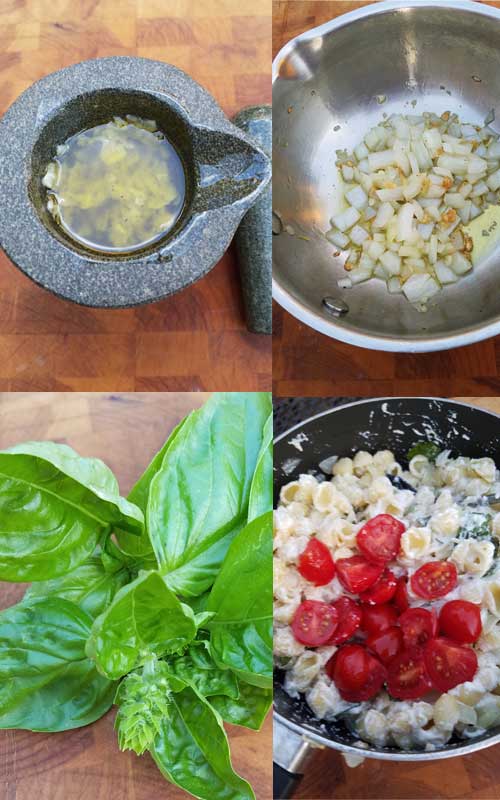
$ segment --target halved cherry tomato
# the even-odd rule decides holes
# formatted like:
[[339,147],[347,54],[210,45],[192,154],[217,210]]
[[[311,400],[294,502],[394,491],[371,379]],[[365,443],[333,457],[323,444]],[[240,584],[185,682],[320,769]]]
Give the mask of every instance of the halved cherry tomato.
[[437,620],[435,612],[420,608],[409,608],[400,616],[398,622],[402,632],[404,644],[406,649],[411,649],[419,647],[424,647],[428,640],[434,637],[437,632]]
[[416,571],[412,576],[410,581],[412,590],[420,597],[427,599],[434,599],[445,596],[449,592],[457,585],[458,576],[456,567],[453,562],[441,561],[433,561],[425,564]]
[[397,585],[395,593],[393,597],[393,601],[400,613],[404,612],[404,611],[410,607],[410,606],[407,588],[407,576],[401,576],[397,581]]
[[370,636],[377,634],[396,624],[398,617],[396,609],[392,606],[388,605],[364,606],[362,611],[363,615],[361,625],[362,630]]
[[334,680],[338,689],[353,691],[363,687],[368,674],[368,655],[366,650],[361,644],[347,644],[338,649],[326,664],[325,669],[330,678]]
[[393,626],[377,634],[370,636],[366,641],[367,648],[375,654],[384,665],[388,665],[402,649],[403,645],[403,637],[400,628]]
[[477,670],[478,665],[476,653],[472,648],[461,645],[445,638],[437,638],[429,641],[424,651],[424,658],[427,671],[435,687],[441,691],[446,692],[464,682],[472,680]]
[[439,628],[441,633],[445,636],[459,643],[466,644],[473,644],[479,637],[482,630],[480,607],[477,605],[468,601],[460,600],[453,600],[444,604],[440,612],[439,619]]
[[397,582],[395,576],[390,570],[386,569],[378,581],[368,590],[360,594],[359,598],[362,603],[366,603],[372,605],[380,604],[389,602],[394,596],[397,586]]
[[369,562],[362,556],[357,555],[349,558],[340,559],[336,561],[337,575],[341,583],[346,590],[353,594],[357,594],[370,588],[381,576],[384,569],[383,565],[377,565]]
[[420,698],[432,689],[432,683],[426,669],[426,666],[421,649],[416,649],[404,650],[393,659],[388,669],[387,689],[390,695],[395,698],[403,700]]
[[385,564],[395,558],[399,551],[401,536],[406,528],[399,520],[388,514],[380,514],[371,519],[361,528],[357,534],[357,544],[360,550],[366,558],[375,563],[380,563]]
[[372,655],[361,645],[353,644],[347,644],[340,648],[326,665],[327,674],[332,678],[341,696],[349,702],[361,702],[369,699],[378,693],[386,678],[386,670],[379,660]]
[[306,600],[301,603],[295,613],[291,625],[292,631],[297,641],[307,646],[313,647],[325,644],[332,636],[338,624],[338,611],[332,606],[323,602],[312,600]]
[[360,626],[362,617],[362,613],[361,609],[355,601],[346,596],[342,596],[332,604],[338,613],[338,625],[332,637],[328,642],[329,645],[337,645],[342,644],[348,640]]
[[329,583],[333,578],[335,574],[335,564],[328,548],[325,544],[316,538],[312,538],[308,543],[305,549],[301,554],[298,561],[298,570],[305,579],[314,584],[320,586]]

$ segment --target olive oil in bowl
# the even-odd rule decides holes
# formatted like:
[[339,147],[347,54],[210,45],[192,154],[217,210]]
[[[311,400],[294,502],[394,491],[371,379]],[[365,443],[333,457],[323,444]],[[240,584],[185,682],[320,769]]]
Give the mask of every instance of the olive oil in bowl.
[[123,119],[118,116],[109,122],[75,134],[57,149],[57,156],[48,166],[42,183],[47,187],[47,209],[70,238],[92,250],[114,254],[130,253],[141,249],[160,239],[174,226],[183,208],[185,196],[185,177],[182,163],[175,149],[153,121],[128,116]]

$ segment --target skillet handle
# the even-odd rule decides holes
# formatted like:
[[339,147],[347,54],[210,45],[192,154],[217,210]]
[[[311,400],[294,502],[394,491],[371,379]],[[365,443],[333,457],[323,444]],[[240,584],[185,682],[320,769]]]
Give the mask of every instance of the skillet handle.
[[273,762],[273,794],[274,800],[285,800],[293,797],[295,790],[300,782],[302,775],[294,774],[280,767],[277,763]]
[[302,734],[290,729],[282,722],[277,713],[273,714],[273,773],[274,795],[275,800],[292,797],[294,792],[298,785],[306,768],[308,761],[319,746],[309,740]]

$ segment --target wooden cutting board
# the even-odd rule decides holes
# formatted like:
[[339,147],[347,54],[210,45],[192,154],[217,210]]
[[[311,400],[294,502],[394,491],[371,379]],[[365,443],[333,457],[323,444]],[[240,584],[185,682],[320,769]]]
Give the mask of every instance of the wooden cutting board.
[[[457,757],[446,761],[403,763],[366,759],[363,764],[355,768],[349,768],[340,754],[328,749],[318,751],[308,766],[306,774],[294,795],[295,799],[314,800],[403,800],[498,800],[500,796],[500,744],[466,757]],[[457,397],[453,398],[500,414],[500,397]]]
[[[135,309],[99,310],[84,308],[59,299],[32,283],[0,252],[0,390],[121,391],[245,390],[270,389],[271,337],[246,332],[236,259],[231,248],[213,270],[195,285],[167,300]],[[112,55],[136,55],[169,62],[186,71],[212,93],[229,117],[246,105],[271,102],[271,0],[253,0],[248,4],[235,0],[1,0],[0,5],[0,114],[33,82],[51,72],[81,60]]]
[[[198,393],[116,393],[16,394],[0,394],[0,450],[21,441],[49,439],[69,444],[83,455],[101,457],[114,472],[125,496],[173,427],[191,410],[203,404],[206,395]],[[64,733],[46,734],[17,731],[0,731],[0,800],[150,800],[188,800],[189,796],[166,781],[148,755],[139,758],[132,752],[119,752],[113,727],[115,713],[112,709],[104,718],[89,726]],[[258,800],[271,800],[271,775],[272,729],[270,715],[259,733],[228,725],[234,768],[252,784]],[[23,594],[24,586],[0,583],[0,609],[18,601]]]
[[[471,346],[435,353],[414,354],[390,353],[354,347],[318,333],[297,320],[275,303],[273,323],[273,391],[280,396],[326,396],[333,394],[340,396],[431,395],[449,396],[460,393],[483,395],[500,393],[500,336]],[[273,57],[288,40],[335,17],[371,3],[345,0],[274,0],[273,5]],[[500,7],[500,1],[486,2],[479,0],[486,5]]]

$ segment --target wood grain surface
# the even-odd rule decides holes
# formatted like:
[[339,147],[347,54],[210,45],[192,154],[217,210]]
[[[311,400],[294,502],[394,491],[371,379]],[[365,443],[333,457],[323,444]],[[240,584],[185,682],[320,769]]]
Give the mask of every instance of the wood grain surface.
[[[203,393],[47,393],[0,393],[0,449],[30,439],[48,439],[69,444],[83,455],[101,457],[117,476],[122,494],[126,494],[165,440],[169,432],[189,411],[202,405],[206,397]],[[32,733],[23,731],[0,731],[0,800],[151,800],[187,800],[189,796],[166,781],[148,755],[139,758],[132,752],[119,752],[113,727],[115,712],[112,710],[96,723],[77,730],[55,734]],[[258,800],[271,800],[271,766],[272,732],[270,716],[259,733],[228,725],[234,768],[252,783]],[[0,583],[0,609],[18,601],[25,589],[22,585]]]
[[[369,759],[356,768],[349,768],[340,754],[328,749],[318,750],[308,765],[306,773],[293,796],[297,800],[384,800],[500,800],[500,744],[465,757],[456,757],[451,760],[420,763],[400,763]],[[456,399],[500,414],[500,397],[458,397]]]
[[[246,332],[236,260],[231,249],[205,278],[176,296],[148,306],[123,310],[91,310],[59,299],[32,283],[0,252],[0,391],[82,391],[243,390],[270,389],[271,337]],[[229,117],[246,105],[270,102],[271,38],[271,0],[253,0],[248,4],[235,0],[0,0],[0,113],[4,112],[22,91],[45,74],[85,59],[114,55],[135,55],[166,61],[183,69],[213,94]]]
[[[313,330],[297,320],[275,303],[273,330],[273,390],[277,396],[341,396],[412,395],[435,394],[446,396],[457,394],[493,395],[500,392],[500,336],[475,345],[438,353],[420,354],[394,354],[354,347],[334,340]],[[339,15],[370,4],[348,0],[274,0],[273,5],[273,57],[288,40]],[[500,0],[489,2],[479,1],[486,5],[500,7]]]

